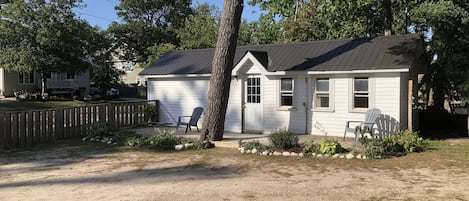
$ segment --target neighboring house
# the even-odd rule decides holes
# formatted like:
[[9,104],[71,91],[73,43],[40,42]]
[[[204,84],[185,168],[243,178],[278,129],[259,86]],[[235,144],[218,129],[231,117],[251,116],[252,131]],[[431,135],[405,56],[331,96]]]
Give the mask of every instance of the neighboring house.
[[124,73],[120,76],[120,79],[121,83],[128,85],[144,85],[145,81],[139,74],[143,69],[138,63],[131,61],[121,60],[118,55],[114,54],[113,54],[111,62],[112,62],[112,66],[116,69],[120,70]]
[[[325,134],[337,136],[343,135],[345,124],[348,120],[363,120],[366,110],[375,107],[399,120],[402,129],[418,125],[417,113],[412,101],[417,94],[417,76],[425,70],[421,58],[425,53],[423,40],[420,35],[409,34],[392,36],[358,39],[352,39],[282,44],[237,47],[232,74],[230,96],[226,115],[225,130],[232,132],[256,132],[269,133],[280,128],[288,128],[291,132],[321,135]],[[212,59],[214,54],[214,49],[202,49],[168,53],[145,69],[139,74],[148,79],[148,100],[160,100],[160,121],[176,124],[178,116],[191,114],[192,108],[200,106],[206,108]]]
[[[46,90],[50,92],[61,93],[65,93],[67,94],[74,93],[69,91],[79,91],[83,95],[87,93],[90,83],[90,79],[89,72],[79,73],[81,74],[65,73],[51,73],[47,75],[46,82]],[[0,68],[0,97],[14,96],[13,92],[16,90],[21,90],[32,91],[41,89],[41,76],[37,73],[29,73],[7,72],[4,68]]]

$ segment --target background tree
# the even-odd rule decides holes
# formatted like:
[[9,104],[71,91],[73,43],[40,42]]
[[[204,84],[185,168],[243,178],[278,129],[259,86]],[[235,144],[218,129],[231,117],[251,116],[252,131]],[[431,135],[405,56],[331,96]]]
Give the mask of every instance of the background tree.
[[86,71],[91,65],[91,60],[96,50],[90,47],[91,39],[95,33],[87,22],[76,17],[72,9],[81,5],[81,0],[52,0],[45,2],[43,0],[17,1],[10,2],[0,9],[0,52],[0,65],[8,71],[15,72],[36,72],[42,74],[43,86],[45,81],[44,74],[51,72],[69,72],[74,73]]
[[231,73],[233,66],[233,62],[235,54],[237,40],[240,21],[243,8],[243,0],[224,0],[224,6],[214,57],[212,63],[212,71],[210,81],[210,86],[208,96],[208,103],[204,118],[203,126],[200,138],[204,140],[208,137],[212,140],[218,141],[223,139],[225,117],[229,96],[231,77]]
[[117,43],[124,56],[123,59],[141,63],[147,62],[149,55],[162,44],[169,43],[179,46],[179,42],[174,31],[183,25],[185,17],[191,12],[191,1],[185,0],[121,0],[119,5],[115,7],[118,15],[122,20],[123,24],[114,23],[109,27],[109,31],[113,33]]
[[469,102],[469,69],[468,65],[469,57],[469,5],[463,1],[448,1],[425,2],[414,9],[411,18],[416,31],[420,33],[427,33],[427,44],[429,48],[430,62],[429,72],[425,75],[424,80],[428,88],[433,89],[434,105],[437,109],[443,108],[445,98],[450,100],[460,98],[465,102]]
[[192,13],[185,20],[183,26],[175,31],[180,42],[180,49],[193,49],[212,48],[216,46],[216,39],[218,31],[220,18],[220,12],[215,5],[210,5],[206,3],[197,6]]

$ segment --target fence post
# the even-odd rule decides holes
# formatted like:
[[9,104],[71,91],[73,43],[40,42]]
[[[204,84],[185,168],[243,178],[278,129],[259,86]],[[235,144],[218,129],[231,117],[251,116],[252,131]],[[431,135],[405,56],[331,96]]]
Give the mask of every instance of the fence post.
[[34,129],[33,116],[34,112],[33,111],[29,111],[28,113],[27,111],[27,129],[28,133],[27,138],[27,145],[33,145],[34,138]]
[[4,113],[0,113],[0,124],[5,126],[0,127],[0,146],[1,148],[5,148],[7,147],[6,140],[6,135],[7,131],[6,129],[6,125],[10,123],[9,120],[7,123],[6,119],[6,115]]
[[64,109],[62,108],[55,110],[55,123],[56,139],[63,139],[64,137]]
[[12,119],[11,126],[11,145],[12,147],[16,147],[18,144],[18,112],[14,112],[12,113],[11,114]]

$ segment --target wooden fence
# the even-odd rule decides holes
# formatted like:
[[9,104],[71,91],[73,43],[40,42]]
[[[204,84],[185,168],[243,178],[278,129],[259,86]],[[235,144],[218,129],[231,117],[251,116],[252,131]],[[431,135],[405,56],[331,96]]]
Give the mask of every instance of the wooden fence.
[[107,122],[113,124],[118,127],[128,127],[146,124],[149,118],[148,107],[153,107],[158,114],[158,101],[139,101],[137,102],[116,102],[104,104],[76,107],[26,111],[10,112],[0,113],[0,148],[6,148],[25,147],[56,140],[70,138],[85,135],[87,130],[93,124],[97,122]]

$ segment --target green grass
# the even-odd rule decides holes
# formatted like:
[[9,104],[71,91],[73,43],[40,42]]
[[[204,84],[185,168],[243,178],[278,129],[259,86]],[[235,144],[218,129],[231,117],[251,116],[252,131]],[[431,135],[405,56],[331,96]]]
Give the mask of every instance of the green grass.
[[106,103],[106,101],[48,101],[44,102],[36,101],[3,101],[5,102],[0,102],[0,112],[19,111],[33,110],[46,109],[58,108],[69,107],[74,107],[90,105],[102,103]]

